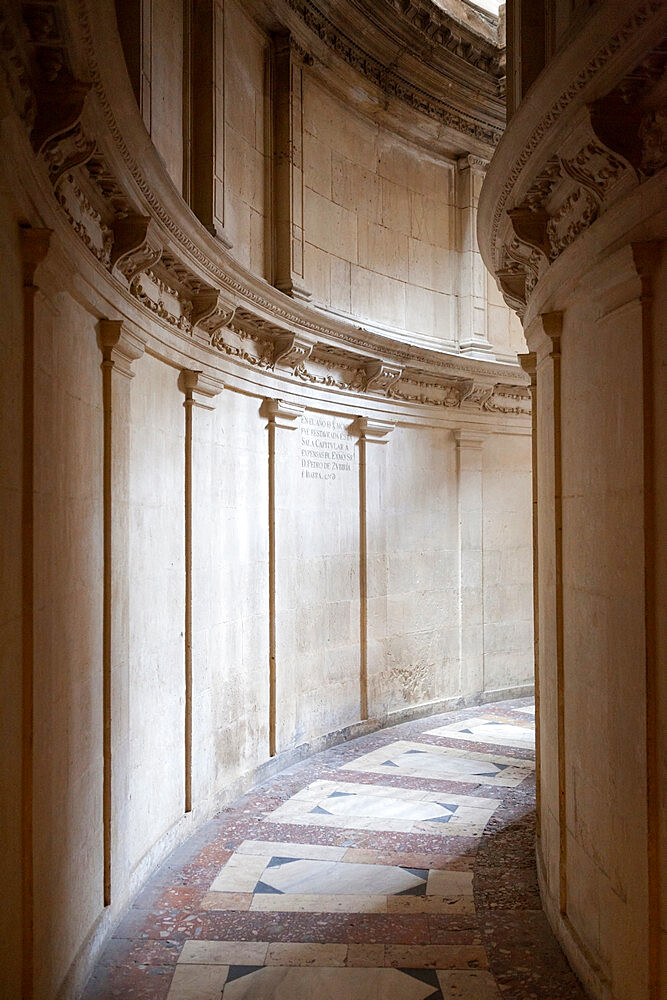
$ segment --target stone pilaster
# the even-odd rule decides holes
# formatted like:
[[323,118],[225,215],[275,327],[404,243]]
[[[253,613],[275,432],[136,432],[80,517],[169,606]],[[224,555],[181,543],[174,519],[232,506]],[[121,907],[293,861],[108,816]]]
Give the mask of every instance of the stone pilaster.
[[215,398],[222,392],[224,385],[220,379],[197,370],[184,369],[180,374],[179,387],[184,394],[185,422],[184,506],[185,550],[185,615],[184,628],[185,670],[184,769],[184,782],[185,796],[184,809],[186,813],[192,811],[192,753],[193,731],[192,691],[193,640],[193,523],[196,507],[193,503],[193,482],[197,461],[193,453],[196,446],[195,411],[209,411],[213,409]]
[[460,269],[459,292],[459,345],[461,353],[473,357],[487,358],[494,351],[487,338],[487,299],[486,290],[487,272],[480,254],[477,241],[477,208],[481,187],[487,163],[483,160],[467,154],[457,160],[456,182],[457,247],[459,254]]
[[225,232],[225,27],[224,0],[194,0],[191,12],[191,77],[189,127],[191,135],[190,186],[190,202],[194,212],[207,229],[227,247],[232,246]]
[[98,341],[103,357],[102,364],[104,427],[103,476],[104,525],[103,642],[103,819],[104,841],[104,905],[109,906],[112,900],[113,873],[116,869],[124,874],[118,880],[125,884],[129,874],[126,837],[129,796],[129,715],[127,708],[129,685],[129,600],[130,411],[130,385],[134,376],[133,365],[144,353],[145,340],[120,320],[101,319],[98,328]]
[[[386,554],[386,521],[382,496],[385,462],[384,449],[379,450],[368,445],[386,444],[395,424],[367,417],[358,417],[352,427],[352,432],[358,436],[359,458],[359,565],[360,601],[360,719],[365,720],[370,716],[369,670],[373,665],[375,646],[373,638],[373,616],[371,610],[371,601],[384,600],[386,610],[387,581]],[[374,554],[380,555],[380,560],[373,559]]]
[[287,31],[274,36],[272,54],[272,80],[274,117],[273,136],[274,283],[277,288],[298,299],[309,300],[312,294],[305,288],[304,197],[303,141],[303,67],[309,58]]
[[269,438],[268,455],[269,513],[269,755],[275,756],[277,749],[277,681],[276,574],[276,433],[278,429],[295,430],[304,411],[304,407],[277,399],[265,399],[261,409],[261,415],[267,418],[267,427]]
[[460,659],[461,669],[464,664],[470,690],[484,691],[484,606],[483,583],[483,517],[482,508],[483,444],[487,434],[474,430],[461,429],[454,432],[456,444],[458,496],[460,591]]

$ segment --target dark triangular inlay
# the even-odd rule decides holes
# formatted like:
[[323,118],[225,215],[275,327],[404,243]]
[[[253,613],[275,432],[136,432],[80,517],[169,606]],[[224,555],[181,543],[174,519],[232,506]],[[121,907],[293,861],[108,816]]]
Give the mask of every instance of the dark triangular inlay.
[[255,887],[254,892],[256,894],[284,894],[282,890],[277,889],[261,881],[258,881]]
[[459,729],[459,733],[465,733],[469,734],[474,735],[471,729],[461,729],[460,731]]
[[400,866],[402,870],[406,871],[413,875],[426,881],[430,870],[426,869],[411,868],[404,866]]
[[398,767],[399,765],[394,762],[390,760],[386,760],[388,761],[382,762],[381,766]]
[[433,817],[428,819],[427,822],[431,822],[444,824],[449,822],[451,818],[451,815],[445,815],[447,816]]
[[302,859],[291,857],[283,857],[273,856],[266,867],[269,868],[277,867]]
[[241,978],[261,969],[264,966],[253,966],[231,965],[229,969],[226,981],[226,984]]
[[332,815],[334,814],[319,806],[317,806],[310,810],[310,814],[319,814]]
[[442,995],[436,970],[434,969],[400,969],[399,971],[428,985],[434,987],[434,992],[430,994],[426,1000],[442,1000]]
[[437,804],[443,808],[450,810],[451,813],[455,812],[459,808],[458,804],[438,802]]
[[327,796],[328,798],[339,797],[351,797],[356,793],[347,793],[339,791],[334,791]]
[[394,895],[426,896],[426,883],[424,882],[419,885],[409,888],[393,894]]
[[424,754],[430,752],[426,750],[408,749],[410,750],[405,751],[404,753],[405,755],[412,754]]

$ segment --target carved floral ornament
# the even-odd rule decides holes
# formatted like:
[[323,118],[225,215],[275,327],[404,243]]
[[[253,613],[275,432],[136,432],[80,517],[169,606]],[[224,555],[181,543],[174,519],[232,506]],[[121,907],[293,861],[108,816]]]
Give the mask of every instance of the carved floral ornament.
[[[137,173],[117,168],[92,137],[99,134],[99,103],[104,93],[91,62],[92,85],[75,81],[62,29],[63,13],[59,0],[44,0],[37,18],[35,4],[23,4],[24,19],[0,7],[0,57],[15,109],[30,136],[32,147],[41,162],[62,215],[83,247],[127,295],[178,336],[187,337],[241,365],[327,389],[380,396],[412,404],[522,414],[530,412],[530,394],[520,385],[502,383],[503,366],[485,365],[485,373],[497,367],[497,376],[479,384],[474,380],[481,366],[456,358],[430,362],[431,370],[423,371],[420,351],[396,344],[385,358],[369,351],[365,331],[334,332],[317,318],[299,318],[300,329],[294,329],[294,315],[268,295],[264,297],[215,265],[185,234],[177,231],[152,191],[141,186]],[[112,135],[120,150],[123,141],[121,133]],[[206,278],[194,268],[201,262]],[[145,199],[138,201],[137,185]],[[127,164],[127,147],[122,150]]]
[[[591,103],[582,106],[572,118],[568,132],[560,141],[557,151],[548,156],[514,205],[507,209],[508,197],[522,168],[530,162],[530,149],[546,131],[546,119],[557,118],[553,109],[542,121],[514,165],[497,204],[492,229],[492,243],[495,247],[495,271],[506,302],[522,316],[536,283],[560,255],[622,196],[664,168],[667,163],[667,113],[664,108],[664,92],[667,61],[667,43],[661,42],[608,93]],[[659,5],[649,2],[636,11],[624,28],[623,40],[629,38],[636,23],[643,23]],[[573,84],[568,91],[568,101],[577,91]],[[615,47],[609,44],[610,51],[621,45],[620,36]],[[586,73],[582,75],[581,88],[587,81]],[[561,98],[564,108],[569,103]]]

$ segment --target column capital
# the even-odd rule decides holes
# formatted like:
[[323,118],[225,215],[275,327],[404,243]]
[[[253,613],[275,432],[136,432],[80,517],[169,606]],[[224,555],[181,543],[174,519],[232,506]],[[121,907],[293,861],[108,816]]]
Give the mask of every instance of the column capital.
[[268,419],[267,426],[273,426],[291,430],[296,429],[299,421],[305,410],[305,407],[295,404],[287,402],[281,399],[270,398],[266,398],[263,402],[260,410],[260,414]]
[[122,320],[100,319],[98,326],[98,342],[103,355],[103,366],[108,366],[129,378],[135,377],[131,365],[144,355],[146,339],[137,333],[129,329],[128,325]]
[[535,387],[537,374],[537,356],[536,352],[530,352],[517,355],[518,360],[524,372],[529,375],[531,388]]
[[457,158],[457,169],[460,171],[470,169],[476,170],[481,172],[485,172],[489,165],[489,161],[481,157],[470,154],[466,154]]
[[179,387],[185,395],[184,405],[196,406],[203,409],[214,410],[213,400],[224,390],[224,384],[221,379],[198,370],[183,369],[180,373],[178,381]]
[[366,441],[371,441],[381,444],[386,444],[389,436],[395,428],[394,422],[383,421],[368,417],[358,416],[350,428],[350,432],[354,435]]

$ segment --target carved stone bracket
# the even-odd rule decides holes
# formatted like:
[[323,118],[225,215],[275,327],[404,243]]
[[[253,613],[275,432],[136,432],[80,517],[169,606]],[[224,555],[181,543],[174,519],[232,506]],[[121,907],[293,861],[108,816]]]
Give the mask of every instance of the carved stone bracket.
[[367,377],[366,386],[366,391],[388,394],[400,379],[403,373],[403,368],[399,366],[383,362],[379,360],[374,359],[366,362],[365,369]]
[[131,365],[144,355],[146,340],[130,329],[127,324],[120,320],[101,319],[98,326],[98,340],[103,356],[103,366],[110,366],[119,373],[129,378],[135,377]]
[[280,428],[292,430],[296,428],[301,417],[305,411],[305,407],[295,404],[287,402],[281,399],[269,398],[264,400],[259,413],[268,420],[268,425],[273,425]]
[[381,444],[386,444],[389,436],[395,428],[395,424],[391,422],[383,421],[372,418],[359,416],[350,427],[350,432],[355,435],[367,441],[371,441]]
[[53,82],[46,80],[36,89],[36,99],[37,111],[34,125],[31,134],[31,141],[36,153],[42,153],[49,142],[70,132],[79,124],[84,109],[85,101],[91,87],[90,83],[83,82],[69,78],[65,77]]
[[294,369],[308,360],[313,350],[313,343],[305,337],[294,334],[281,334],[275,339],[273,364],[284,366]]
[[193,299],[193,307],[191,317],[193,332],[202,334],[207,341],[219,330],[229,325],[234,316],[236,309],[224,302],[219,292],[214,289],[200,291]]
[[34,279],[37,266],[45,260],[49,250],[53,234],[52,230],[44,228],[35,228],[23,225],[19,230],[21,259],[23,276],[23,284],[26,288],[34,286]]
[[118,277],[124,278],[128,283],[138,274],[149,269],[158,262],[162,254],[162,246],[156,233],[155,226],[150,217],[146,216],[132,215],[116,220],[113,228],[114,240],[111,255],[112,272]]
[[202,371],[185,369],[179,374],[179,387],[185,395],[185,405],[191,404],[204,409],[214,410],[213,400],[224,390],[224,383],[217,377],[207,374]]

